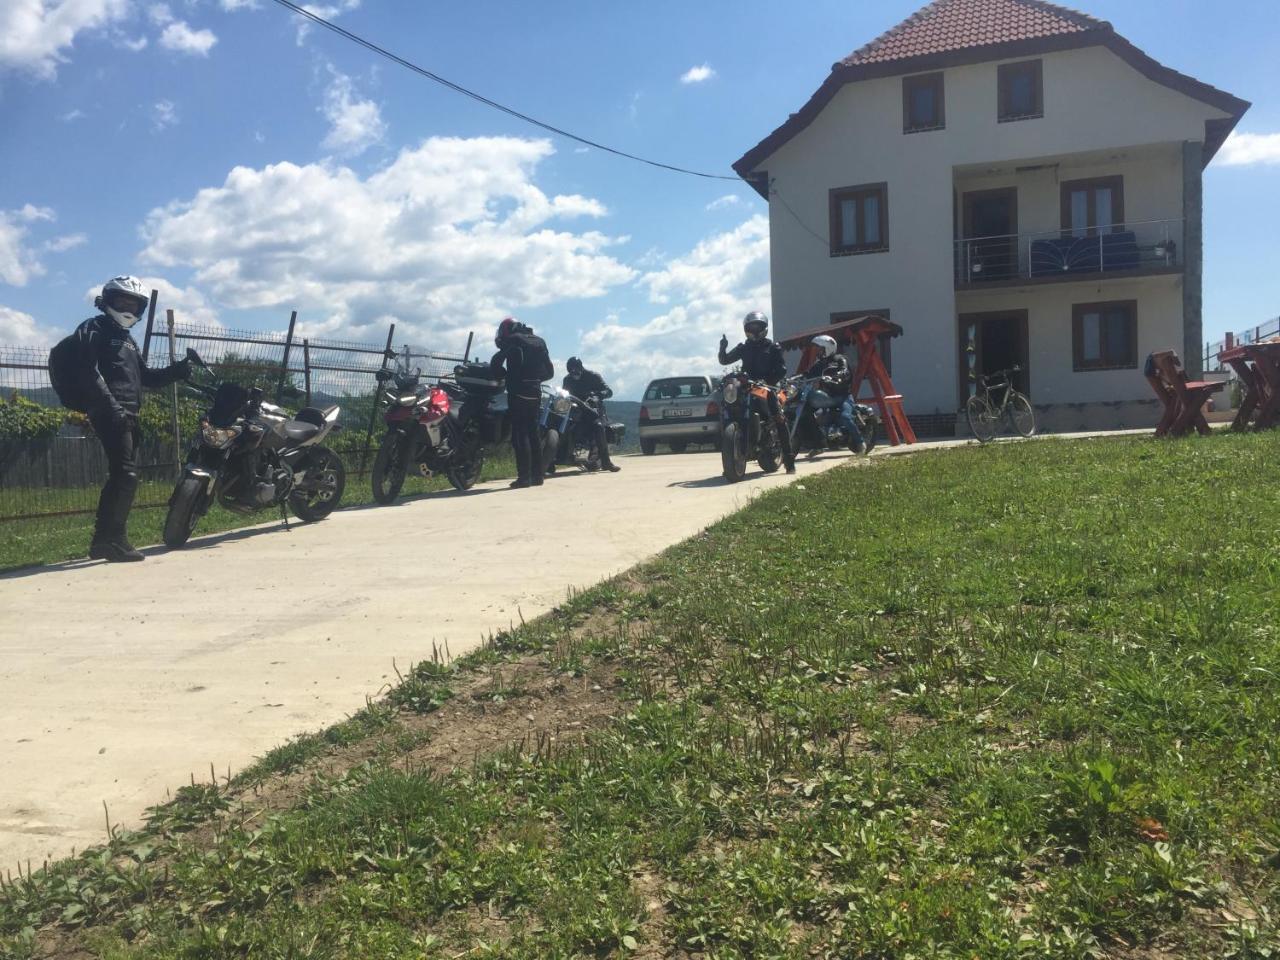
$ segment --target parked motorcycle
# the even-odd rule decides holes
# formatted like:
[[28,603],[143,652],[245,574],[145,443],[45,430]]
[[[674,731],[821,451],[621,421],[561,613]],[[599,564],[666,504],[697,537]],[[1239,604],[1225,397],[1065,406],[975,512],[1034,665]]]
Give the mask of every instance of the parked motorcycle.
[[[339,505],[345,485],[345,467],[338,455],[320,443],[338,428],[339,407],[308,407],[291,416],[288,411],[264,400],[262,390],[227,381],[210,385],[193,382],[184,388],[211,401],[192,443],[183,471],[171,496],[163,534],[164,544],[173,549],[185,544],[198,522],[215,500],[228,509],[245,514],[270,508],[289,509],[304,522],[322,521]],[[212,371],[193,349],[186,352],[192,364],[212,375]]]
[[[841,422],[841,408],[844,400],[828,392],[829,382],[821,378],[809,378],[797,376],[788,379],[784,387],[790,424],[789,428],[794,451],[807,450],[815,452],[842,448],[856,452],[854,438]],[[869,453],[876,444],[879,415],[872,406],[854,403],[853,416],[865,444],[864,452]]]
[[374,499],[381,504],[391,503],[399,495],[410,469],[416,468],[424,476],[442,473],[456,490],[469,490],[479,478],[483,467],[485,452],[479,419],[471,416],[464,426],[461,415],[467,398],[465,389],[457,388],[460,402],[456,402],[445,385],[422,385],[419,370],[413,373],[380,371],[377,378],[385,385],[384,398],[387,402],[384,418],[387,428],[374,462],[371,480]]
[[544,388],[540,422],[542,433],[542,456],[544,471],[548,476],[554,473],[558,465],[576,466],[591,473],[600,469],[600,452],[597,448],[594,424],[597,418],[605,423],[606,443],[618,445],[625,434],[625,424],[608,422],[603,399],[593,394],[584,402],[563,389]]
[[780,467],[782,446],[777,424],[769,410],[771,396],[776,396],[778,404],[785,404],[785,399],[776,388],[762,381],[753,381],[740,371],[733,371],[721,380],[721,445],[723,476],[728,482],[738,482],[745,477],[747,460],[754,458],[765,473],[772,473]]

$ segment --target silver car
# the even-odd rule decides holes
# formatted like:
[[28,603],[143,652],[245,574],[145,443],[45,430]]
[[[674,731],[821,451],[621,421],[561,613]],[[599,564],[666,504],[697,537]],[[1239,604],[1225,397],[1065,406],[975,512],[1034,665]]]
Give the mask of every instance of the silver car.
[[659,443],[669,444],[673,452],[682,453],[689,444],[719,444],[721,429],[718,398],[711,378],[706,376],[659,378],[651,382],[645,391],[639,415],[639,434],[641,451],[651,456]]

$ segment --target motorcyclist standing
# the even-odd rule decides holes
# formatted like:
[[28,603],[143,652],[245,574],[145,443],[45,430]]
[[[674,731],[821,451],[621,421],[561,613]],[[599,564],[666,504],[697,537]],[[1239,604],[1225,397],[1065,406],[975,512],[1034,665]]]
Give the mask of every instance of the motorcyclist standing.
[[127,523],[138,485],[138,460],[141,437],[138,419],[144,388],[157,389],[190,376],[189,361],[179,361],[159,370],[144,365],[138,346],[129,332],[142,316],[151,299],[141,281],[131,276],[118,276],[107,282],[94,303],[101,313],[82,322],[74,333],[76,378],[88,398],[88,418],[105,451],[109,472],[99,499],[89,557],[114,562],[142,561],[145,556],[131,545],[127,537]]
[[574,428],[590,432],[602,467],[611,472],[619,472],[622,468],[614,463],[610,456],[603,401],[611,397],[613,393],[599,373],[586,369],[580,358],[570,357],[566,364],[568,372],[562,383],[563,388],[578,400],[585,402],[594,395],[601,401],[596,408],[589,405],[584,408],[584,417]]
[[541,440],[539,430],[539,418],[541,399],[541,383],[552,378],[554,372],[545,341],[534,334],[531,328],[512,317],[507,317],[500,324],[494,341],[499,350],[491,360],[491,368],[497,376],[505,376],[512,441],[517,467],[517,479],[509,485],[514,489],[542,485],[544,477],[541,465]]
[[860,454],[865,453],[865,443],[854,416],[855,398],[851,395],[852,373],[846,357],[839,353],[836,342],[830,335],[819,335],[810,342],[818,350],[818,357],[803,374],[807,378],[820,378],[825,392],[834,399],[841,400],[840,423],[848,433],[855,453]]
[[[762,311],[752,311],[743,319],[743,328],[746,339],[731,350],[728,349],[728,338],[722,335],[719,347],[719,363],[726,365],[740,361],[747,378],[763,381],[777,388],[786,377],[786,368],[781,349],[777,343],[767,337],[768,319]],[[768,404],[770,413],[777,425],[786,473],[795,473],[795,458],[789,433],[776,394],[770,393]]]

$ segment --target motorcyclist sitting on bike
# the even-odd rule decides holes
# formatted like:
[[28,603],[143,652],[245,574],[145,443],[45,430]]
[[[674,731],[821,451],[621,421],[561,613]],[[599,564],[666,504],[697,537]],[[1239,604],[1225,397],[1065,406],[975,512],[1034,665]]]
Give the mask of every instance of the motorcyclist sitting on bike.
[[[729,351],[727,337],[722,335],[719,347],[719,363],[726,365],[741,361],[743,370],[748,378],[765,382],[774,387],[780,386],[786,375],[786,368],[781,349],[775,342],[767,337],[768,319],[762,311],[753,311],[744,318],[743,325],[746,340]],[[771,393],[769,399],[769,412],[776,422],[781,443],[783,460],[787,473],[795,473],[795,458],[789,433],[776,395]]]
[[865,443],[854,416],[855,398],[851,395],[852,373],[846,358],[838,352],[836,341],[829,335],[819,335],[810,342],[818,351],[818,357],[802,375],[806,378],[822,378],[821,389],[834,399],[841,401],[840,414],[840,424],[848,433],[855,452],[861,454],[865,452]]
[[593,439],[601,465],[604,469],[617,473],[622,468],[611,460],[609,449],[603,402],[614,394],[599,373],[586,369],[580,358],[570,357],[566,364],[568,372],[563,380],[562,387],[578,400],[585,402],[593,396],[598,397],[600,402],[597,408],[587,404],[575,429],[591,432],[586,435]]

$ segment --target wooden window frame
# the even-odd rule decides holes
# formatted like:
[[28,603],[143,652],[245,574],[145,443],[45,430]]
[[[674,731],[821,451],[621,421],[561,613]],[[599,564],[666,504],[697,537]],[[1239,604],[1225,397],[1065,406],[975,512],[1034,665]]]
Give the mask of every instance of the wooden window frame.
[[[903,134],[920,133],[945,129],[945,81],[943,71],[904,77],[902,83],[903,105]],[[921,86],[933,86],[935,90],[935,98],[937,106],[937,119],[934,123],[917,125],[913,123],[912,112],[912,92]]]
[[[887,252],[889,247],[888,189],[887,182],[832,188],[829,192],[829,229],[830,253],[831,257],[869,254]],[[879,227],[880,239],[878,243],[856,242],[849,246],[844,246],[841,241],[843,236],[841,205],[845,200],[856,199],[857,217],[862,218],[862,199],[873,195],[877,196],[879,201]],[[860,222],[855,228],[855,235],[860,238],[866,234]]]
[[[1000,64],[997,71],[998,83],[997,93],[998,111],[998,122],[1002,123],[1044,118],[1043,62],[1041,59]],[[1013,113],[1011,101],[1011,88],[1014,77],[1022,71],[1027,71],[1031,74],[1036,106],[1034,112],[1023,114]]]
[[[1073,372],[1083,372],[1131,370],[1138,368],[1138,300],[1118,300],[1089,303],[1072,304],[1072,330]],[[1083,358],[1083,318],[1086,313],[1097,313],[1103,319],[1107,311],[1123,308],[1128,311],[1129,337],[1132,355],[1121,363],[1106,355],[1106,332],[1100,328],[1100,345],[1103,355],[1099,362],[1086,362]]]
[[[873,316],[881,317],[887,321],[891,320],[889,308],[882,309],[851,311],[841,311],[830,314],[830,321],[832,326],[845,322]],[[883,334],[878,338],[878,351],[887,373],[892,377],[892,343],[893,337],[888,334]],[[857,363],[851,365],[851,372],[856,370]]]
[[1086,228],[1086,236],[1098,236],[1098,225],[1092,222],[1096,211],[1095,192],[1099,187],[1109,187],[1112,191],[1112,199],[1113,222],[1110,228],[1111,233],[1122,232],[1125,228],[1124,189],[1124,177],[1119,175],[1089,178],[1061,182],[1060,187],[1060,200],[1061,228],[1063,237],[1073,236],[1073,229],[1071,223],[1071,193],[1085,188],[1089,194],[1088,212],[1089,222]]

